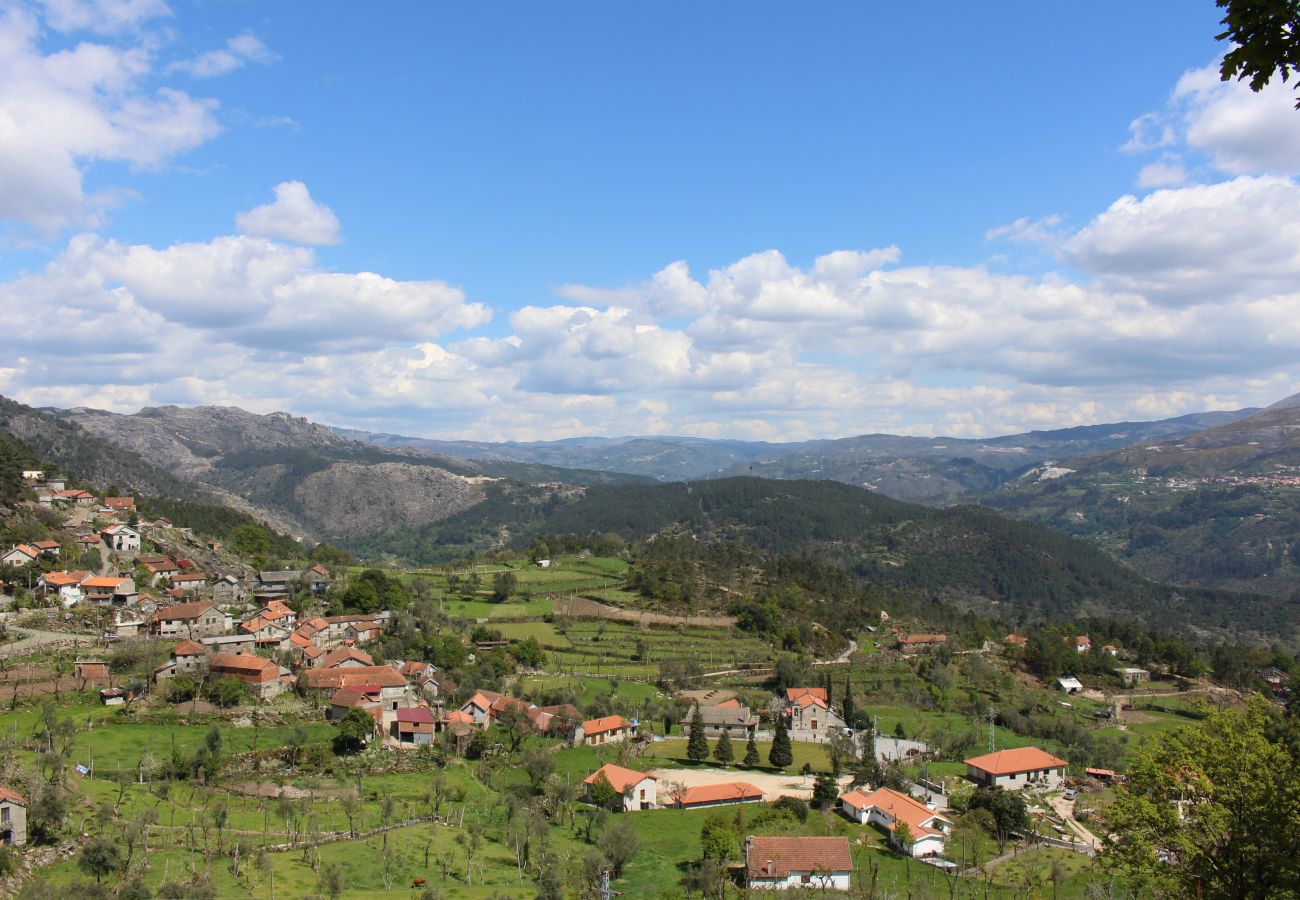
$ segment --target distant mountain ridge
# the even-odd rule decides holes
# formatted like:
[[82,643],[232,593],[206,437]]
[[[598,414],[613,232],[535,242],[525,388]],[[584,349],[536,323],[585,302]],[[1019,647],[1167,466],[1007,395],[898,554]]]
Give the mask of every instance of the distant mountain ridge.
[[47,415],[158,464],[172,479],[197,486],[236,508],[261,516],[276,527],[298,536],[334,540],[380,530],[435,521],[483,501],[485,485],[497,479],[582,484],[640,480],[634,476],[565,470],[532,464],[468,461],[411,449],[385,449],[349,440],[312,421],[280,412],[260,416],[234,407],[193,407],[148,407],[131,416],[87,408],[43,411]]
[[683,437],[599,437],[533,442],[489,442],[434,440],[336,428],[334,433],[385,448],[415,448],[465,459],[511,460],[643,475],[663,481],[692,480],[750,474],[769,478],[834,480],[867,487],[898,499],[931,502],[951,501],[967,493],[991,490],[1048,461],[1194,432],[1234,421],[1259,410],[1197,413],[1153,422],[1126,422],[1017,434],[986,439],[928,438],[877,434],[780,444]]
[[1279,597],[1300,596],[1300,397],[1299,393],[1248,416],[1185,435],[1070,458],[1059,463],[1059,476],[1045,482],[1026,477],[980,497],[983,503],[1024,520],[1092,540],[1150,577],[1165,581],[1256,591]]

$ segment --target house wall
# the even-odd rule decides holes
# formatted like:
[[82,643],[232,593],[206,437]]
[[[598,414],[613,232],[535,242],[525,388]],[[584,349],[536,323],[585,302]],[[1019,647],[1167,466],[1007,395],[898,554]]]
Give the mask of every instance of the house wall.
[[1044,771],[1024,772],[994,777],[990,774],[973,766],[968,766],[968,779],[981,784],[1000,787],[1009,790],[1020,790],[1031,787],[1053,790],[1060,788],[1064,781],[1064,771],[1060,767]]
[[[26,807],[8,800],[2,800],[0,804],[0,837],[6,845],[20,846],[25,844],[27,835],[26,818]],[[3,821],[7,814],[8,821]]]
[[623,797],[623,810],[628,811],[637,811],[653,808],[657,805],[656,781],[647,778],[633,786]]
[[[850,873],[807,873],[791,872],[789,876],[783,879],[750,877],[749,882],[750,889],[769,889],[780,890],[800,888],[826,890],[850,890]],[[804,880],[807,875],[808,881]]]

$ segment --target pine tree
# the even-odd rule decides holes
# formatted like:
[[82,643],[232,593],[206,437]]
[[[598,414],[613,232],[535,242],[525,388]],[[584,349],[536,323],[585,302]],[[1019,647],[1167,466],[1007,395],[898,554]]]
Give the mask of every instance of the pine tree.
[[769,763],[772,767],[783,770],[789,767],[793,762],[793,754],[789,736],[783,719],[779,719],[777,723],[773,741],[769,754]]
[[883,776],[877,757],[874,728],[870,724],[861,734],[861,754],[858,762],[853,769],[853,784],[858,785],[867,785],[880,786]]
[[833,690],[832,677],[830,672],[826,671],[823,676],[823,684],[826,695],[826,701],[829,707],[833,700]]
[[715,760],[724,765],[728,765],[734,761],[734,754],[727,730],[724,728],[716,743],[713,755]]
[[760,764],[760,759],[754,735],[751,731],[747,744],[745,755],[742,763],[745,768],[754,768]]
[[701,720],[699,707],[696,705],[689,727],[687,751],[687,758],[695,762],[701,762],[708,758],[709,750],[704,731],[704,726]]

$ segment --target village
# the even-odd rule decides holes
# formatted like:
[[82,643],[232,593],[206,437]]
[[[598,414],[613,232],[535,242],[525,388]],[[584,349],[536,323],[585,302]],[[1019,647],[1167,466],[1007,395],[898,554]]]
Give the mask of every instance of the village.
[[[263,896],[274,881],[324,891],[376,881],[469,896],[508,895],[511,876],[530,870],[538,893],[576,877],[581,895],[599,896],[611,882],[627,893],[769,889],[853,891],[884,881],[947,896],[960,889],[1018,892],[1019,879],[1052,878],[1053,889],[1080,890],[1104,839],[1088,828],[1122,774],[1127,742],[1150,724],[1173,727],[1195,703],[1188,680],[1126,663],[1129,651],[1073,634],[1053,638],[1056,657],[1089,661],[1087,671],[1045,678],[1028,693],[1047,726],[988,721],[979,706],[934,705],[934,691],[1010,689],[1032,639],[1015,633],[956,649],[950,635],[908,627],[886,615],[828,658],[794,663],[720,623],[690,625],[661,615],[639,622],[611,585],[628,564],[588,553],[481,563],[414,581],[344,563],[299,562],[260,570],[210,538],[162,519],[143,520],[130,496],[101,495],[32,473],[37,499],[30,509],[3,511],[8,522],[36,515],[50,536],[16,543],[0,558],[10,606],[1,699],[10,701],[0,813],[5,845],[29,845],[29,824],[65,856],[30,885],[92,871],[84,842],[54,840],[68,813],[50,823],[51,796],[82,796],[127,835],[131,810],[153,809],[139,839],[189,862],[185,890],[219,887],[215,895]],[[165,881],[150,854],[122,856],[120,836],[102,873],[124,881]],[[254,834],[214,854],[207,840],[213,803]],[[187,827],[161,818],[161,784],[192,783]],[[391,597],[427,596],[366,612],[334,612],[360,584]],[[337,855],[340,846],[393,839],[407,848],[397,855],[376,851],[386,871]],[[1036,744],[1033,732],[1062,736],[1071,728],[1079,758],[1066,759]],[[546,850],[525,851],[515,818],[532,816],[534,836]],[[689,863],[685,876],[648,860],[665,853]],[[53,753],[61,759],[53,775],[37,777],[30,766]],[[300,809],[272,831],[270,808]],[[486,840],[498,847],[495,866],[471,844]],[[712,676],[679,652],[707,659],[720,673]],[[1132,710],[1144,690],[1153,711]],[[428,848],[437,845],[443,862],[431,866]]]

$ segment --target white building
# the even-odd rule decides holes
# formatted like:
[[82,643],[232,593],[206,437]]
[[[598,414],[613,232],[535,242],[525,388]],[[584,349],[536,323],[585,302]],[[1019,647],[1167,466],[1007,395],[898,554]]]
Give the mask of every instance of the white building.
[[764,889],[849,890],[852,867],[849,843],[847,837],[748,837],[745,846],[745,858],[748,886],[752,889]]
[[[855,790],[840,796],[841,812],[860,824],[877,826],[888,832],[891,843],[914,857],[922,858],[942,855],[951,821],[914,798],[887,788],[881,788],[868,794]],[[897,838],[898,822],[905,823],[910,837],[906,844]]]
[[968,778],[978,784],[1010,790],[1019,790],[1030,787],[1052,790],[1059,789],[1062,785],[1067,762],[1036,747],[1026,747],[999,751],[966,760]]
[[599,781],[604,780],[612,787],[616,795],[612,805],[618,811],[636,811],[654,808],[657,804],[657,779],[651,775],[611,764],[606,764],[583,780],[587,788],[587,800],[592,803],[593,788]]

